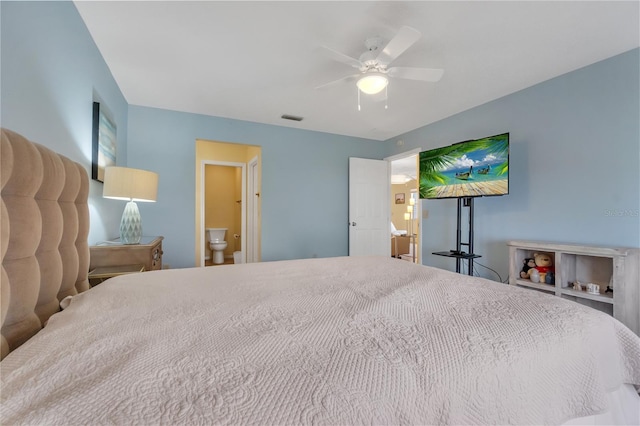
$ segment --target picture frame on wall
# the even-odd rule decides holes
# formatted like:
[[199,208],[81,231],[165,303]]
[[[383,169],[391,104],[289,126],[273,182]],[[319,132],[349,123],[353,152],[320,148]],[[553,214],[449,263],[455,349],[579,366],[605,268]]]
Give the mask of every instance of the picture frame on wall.
[[396,193],[395,196],[395,204],[405,204],[405,193]]
[[93,102],[92,147],[92,179],[96,180],[100,182],[104,182],[104,171],[107,166],[116,166],[117,134],[117,128],[115,123],[105,112],[101,107],[100,102]]

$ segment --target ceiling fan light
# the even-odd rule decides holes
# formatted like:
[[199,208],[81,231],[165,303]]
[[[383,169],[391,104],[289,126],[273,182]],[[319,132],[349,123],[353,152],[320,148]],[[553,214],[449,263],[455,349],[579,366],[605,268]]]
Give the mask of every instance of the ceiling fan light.
[[363,93],[372,95],[381,92],[388,85],[388,80],[386,76],[382,74],[378,73],[369,73],[360,78],[357,82],[357,86]]

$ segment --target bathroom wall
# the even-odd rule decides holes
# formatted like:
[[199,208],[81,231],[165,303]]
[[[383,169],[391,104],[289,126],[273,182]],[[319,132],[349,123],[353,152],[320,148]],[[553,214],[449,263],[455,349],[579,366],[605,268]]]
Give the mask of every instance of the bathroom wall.
[[234,181],[233,219],[233,226],[229,228],[227,236],[228,246],[224,254],[233,257],[233,251],[242,251],[241,238],[236,239],[234,235],[241,235],[242,231],[242,210],[247,207],[242,202],[242,168],[235,168]]

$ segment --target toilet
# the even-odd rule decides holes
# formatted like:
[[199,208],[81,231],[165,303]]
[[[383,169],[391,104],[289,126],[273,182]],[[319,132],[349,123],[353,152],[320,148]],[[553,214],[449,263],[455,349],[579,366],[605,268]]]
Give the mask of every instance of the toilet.
[[207,234],[209,242],[209,246],[213,253],[213,264],[224,264],[224,251],[227,247],[227,243],[225,240],[225,235],[228,228],[207,228]]

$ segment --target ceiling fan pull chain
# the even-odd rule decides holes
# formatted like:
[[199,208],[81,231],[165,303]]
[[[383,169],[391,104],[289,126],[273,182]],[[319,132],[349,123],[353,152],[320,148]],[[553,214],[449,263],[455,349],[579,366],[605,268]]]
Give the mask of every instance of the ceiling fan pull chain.
[[361,111],[360,96],[360,90],[359,88],[357,89],[358,95],[358,111]]
[[389,85],[385,86],[385,110],[388,109],[388,86]]

